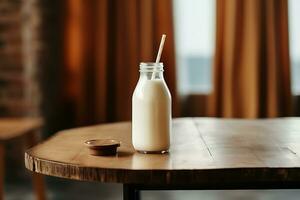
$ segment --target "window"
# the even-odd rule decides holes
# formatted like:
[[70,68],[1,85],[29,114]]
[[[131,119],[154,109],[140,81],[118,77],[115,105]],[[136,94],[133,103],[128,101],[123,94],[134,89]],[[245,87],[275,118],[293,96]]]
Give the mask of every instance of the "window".
[[289,12],[289,29],[290,47],[291,67],[292,90],[293,94],[300,95],[300,11],[300,1],[298,0],[289,0],[288,2],[289,4],[289,8],[288,6]]
[[[178,72],[177,77],[179,81],[178,86],[179,91],[181,94],[192,93],[209,93],[212,88],[212,82],[211,78],[212,74],[212,57],[214,52],[215,42],[215,7],[216,2],[213,0],[174,0],[174,12],[175,34],[177,65]],[[300,24],[300,0],[289,0],[289,33],[290,43],[292,92],[296,95],[300,95]]]
[[176,55],[178,83],[178,87],[180,94],[201,93],[209,93],[212,88],[212,57],[214,52],[215,40],[215,1],[213,0],[173,0],[174,11],[175,33]]

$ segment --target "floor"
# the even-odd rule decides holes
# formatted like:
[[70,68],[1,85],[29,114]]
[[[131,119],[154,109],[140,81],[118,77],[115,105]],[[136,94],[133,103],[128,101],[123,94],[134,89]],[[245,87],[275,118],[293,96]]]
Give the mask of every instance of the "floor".
[[[142,200],[154,200],[158,199],[169,200],[196,200],[200,199],[211,200],[278,200],[296,200],[300,199],[300,190],[262,190],[258,191],[250,190],[245,191],[146,191],[142,192]],[[71,181],[58,178],[50,177],[46,178],[47,186],[47,199],[52,200],[79,200],[83,199],[92,200],[122,200],[122,186],[119,184],[104,184],[93,182],[87,182]],[[5,200],[29,200],[34,199],[34,196],[29,177],[24,178],[17,178],[13,180],[7,180],[5,187]]]

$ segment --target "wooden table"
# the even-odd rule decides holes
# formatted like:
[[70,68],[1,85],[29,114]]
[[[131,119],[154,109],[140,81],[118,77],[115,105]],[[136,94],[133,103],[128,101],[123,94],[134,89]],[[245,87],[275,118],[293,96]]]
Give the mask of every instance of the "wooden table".
[[[27,151],[25,157],[25,164],[29,170],[48,175],[78,180],[124,183],[124,199],[139,199],[139,190],[166,189],[265,189],[288,188],[300,188],[300,118],[261,119],[256,120],[202,118],[181,118],[173,120],[173,135],[171,149],[169,154],[161,155],[149,154],[145,155],[135,152],[131,144],[131,124],[127,122],[93,126],[68,130],[59,132],[47,141]],[[87,139],[114,138],[122,141],[121,147],[117,156],[99,157],[89,155],[88,150],[83,144]]]
[[[17,139],[25,139],[27,143],[28,148],[38,143],[39,132],[44,122],[39,118],[0,118],[0,200],[3,199],[4,194],[4,187],[5,163],[5,147],[8,142],[11,142]],[[36,197],[40,200],[45,199],[44,186],[43,177],[39,174],[33,173],[33,185],[35,189],[36,193]]]

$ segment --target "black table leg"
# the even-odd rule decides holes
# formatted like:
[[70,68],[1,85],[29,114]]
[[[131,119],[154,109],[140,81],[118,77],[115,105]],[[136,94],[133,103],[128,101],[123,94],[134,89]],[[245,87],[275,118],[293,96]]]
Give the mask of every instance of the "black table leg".
[[134,185],[127,184],[123,184],[123,200],[140,200],[140,192],[136,187],[135,189]]

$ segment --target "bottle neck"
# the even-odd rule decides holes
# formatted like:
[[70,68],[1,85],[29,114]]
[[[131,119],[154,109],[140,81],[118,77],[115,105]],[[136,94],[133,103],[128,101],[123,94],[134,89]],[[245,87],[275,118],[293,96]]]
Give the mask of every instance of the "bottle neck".
[[161,71],[154,71],[152,72],[140,72],[140,79],[153,80],[159,80],[159,79],[163,80],[164,78],[163,76],[163,72]]
[[162,80],[164,79],[163,74],[163,63],[140,63],[140,79],[153,80],[157,80],[162,79]]

